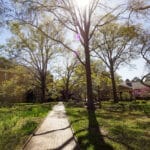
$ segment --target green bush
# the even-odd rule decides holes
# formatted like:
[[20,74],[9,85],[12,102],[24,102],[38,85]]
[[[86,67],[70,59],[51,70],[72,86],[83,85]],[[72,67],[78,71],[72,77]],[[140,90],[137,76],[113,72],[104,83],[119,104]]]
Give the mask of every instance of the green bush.
[[123,92],[122,95],[122,99],[125,100],[130,100],[131,96],[130,96],[129,92]]

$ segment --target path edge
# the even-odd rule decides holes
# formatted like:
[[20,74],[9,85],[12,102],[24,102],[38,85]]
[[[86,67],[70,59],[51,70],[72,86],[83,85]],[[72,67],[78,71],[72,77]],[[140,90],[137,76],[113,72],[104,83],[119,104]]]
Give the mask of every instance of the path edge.
[[[29,135],[29,138],[28,136],[25,143],[22,147],[22,150],[24,150],[27,145],[30,141],[34,135],[38,130],[46,119],[49,114],[50,112],[51,114],[51,109],[48,114],[42,119],[40,123],[37,127],[36,129],[35,127],[35,129],[31,135]],[[67,114],[66,108],[64,102],[63,103],[63,104],[65,108],[66,117],[68,121],[71,131],[73,135],[73,137],[78,149],[76,150],[81,150],[79,145],[77,137],[75,136],[75,132],[69,120],[69,118]]]
[[64,102],[63,104],[65,108],[65,111],[66,115],[70,128],[73,135],[73,137],[77,146],[78,150],[81,150],[79,145],[78,140],[75,134],[75,132],[70,122],[69,118],[67,114],[66,108]]
[[42,125],[43,123],[44,122],[51,111],[51,109],[46,116],[42,119],[38,126],[34,129],[33,133],[29,135],[29,138],[28,136],[25,142],[25,144],[23,144],[22,149],[23,150],[24,150],[27,145],[30,141],[31,139],[39,129]]

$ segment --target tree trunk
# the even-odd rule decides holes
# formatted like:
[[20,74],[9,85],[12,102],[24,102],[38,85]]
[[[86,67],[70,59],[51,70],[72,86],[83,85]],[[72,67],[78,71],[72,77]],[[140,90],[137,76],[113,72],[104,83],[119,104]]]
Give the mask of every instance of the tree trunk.
[[68,79],[66,83],[65,96],[65,100],[68,101],[69,99],[69,82]]
[[41,102],[46,102],[46,91],[45,93],[46,89],[46,78],[43,74],[41,81]]
[[94,111],[95,110],[93,98],[93,92],[92,85],[91,72],[90,57],[90,53],[88,45],[88,43],[86,47],[85,45],[85,57],[86,61],[85,65],[86,75],[87,91],[87,106],[89,110]]
[[123,101],[122,94],[122,92],[119,92],[120,96],[120,101]]
[[112,85],[113,95],[114,103],[118,103],[118,98],[117,93],[116,84],[115,80],[113,67],[110,68],[111,79]]
[[100,90],[100,86],[98,84],[97,88],[98,100],[100,107],[101,109],[101,97]]

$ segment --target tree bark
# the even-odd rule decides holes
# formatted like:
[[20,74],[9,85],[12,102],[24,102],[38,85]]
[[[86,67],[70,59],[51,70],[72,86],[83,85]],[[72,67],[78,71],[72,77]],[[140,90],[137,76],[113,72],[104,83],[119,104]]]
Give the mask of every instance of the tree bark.
[[85,65],[86,75],[87,91],[87,106],[88,110],[94,111],[95,109],[93,98],[93,91],[92,86],[91,71],[90,57],[90,53],[89,49],[88,44],[84,47],[85,49],[85,57],[86,61]]
[[46,77],[43,75],[41,79],[41,102],[47,102],[46,99],[46,91],[45,93],[46,89]]
[[118,99],[117,92],[115,79],[114,74],[113,66],[111,66],[110,69],[111,79],[112,85],[113,97],[114,103],[118,103]]
[[69,99],[69,79],[67,79],[66,83],[65,96],[65,100],[68,101]]
[[99,105],[100,109],[102,107],[101,102],[101,97],[100,90],[100,86],[98,84],[97,88],[98,100],[100,107]]

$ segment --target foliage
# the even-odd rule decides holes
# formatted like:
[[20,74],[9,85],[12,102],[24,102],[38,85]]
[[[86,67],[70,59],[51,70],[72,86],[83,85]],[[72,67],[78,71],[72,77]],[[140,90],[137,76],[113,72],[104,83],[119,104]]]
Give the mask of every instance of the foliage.
[[0,57],[0,68],[8,68],[12,67],[13,63],[12,65],[13,62],[9,60],[4,57]]
[[[24,24],[29,24],[38,30],[40,30],[45,35],[53,41],[57,42],[57,43],[61,44],[62,47],[76,54],[76,55],[78,59],[84,66],[86,77],[86,86],[87,90],[86,91],[89,109],[93,109],[94,111],[93,94],[92,84],[91,73],[90,58],[91,40],[97,28],[97,27],[102,26],[116,19],[116,17],[112,18],[107,17],[113,13],[117,16],[119,16],[120,12],[118,13],[114,12],[118,9],[118,7],[113,9],[114,8],[107,7],[107,11],[105,11],[105,9],[102,4],[100,0],[91,0],[87,5],[82,7],[77,4],[81,3],[78,1],[76,2],[72,0],[63,1],[65,0],[57,1],[41,1],[37,3],[38,2],[32,1],[22,1],[18,0],[20,1],[16,1],[21,7],[18,11],[21,16],[19,19]],[[56,34],[61,33],[62,30],[67,31],[66,38],[59,38],[62,36],[53,37],[53,34],[50,34],[46,32],[41,28],[39,24],[39,20],[44,20],[43,15],[48,21],[44,21],[45,23],[49,22],[50,18],[52,18],[52,20],[51,20],[55,25],[57,29],[61,26],[61,31],[56,29]],[[70,32],[78,36],[78,40],[80,45],[82,46],[84,54],[84,60],[81,59],[80,55],[77,54],[76,50],[74,50],[74,42],[70,41],[70,36],[68,36],[68,32],[70,35]],[[103,12],[101,15],[99,10]],[[95,14],[96,12],[98,16]]]
[[114,102],[118,102],[116,84],[115,77],[115,73],[118,68],[123,64],[127,63],[137,56],[138,53],[136,49],[137,43],[137,38],[138,34],[135,26],[122,25],[115,23],[110,23],[106,25],[97,30],[94,37],[93,38],[93,49],[94,55],[100,59],[106,66],[109,70],[111,79],[112,85],[113,94]]
[[34,81],[32,80],[33,78],[31,74],[29,72],[25,67],[15,65],[9,69],[5,70],[4,69],[2,73],[6,74],[5,75],[5,79],[4,77],[2,78],[3,80],[1,84],[0,91],[0,102],[4,103],[11,102],[18,102],[25,101],[25,94],[28,90],[33,88]]
[[[85,70],[84,66],[75,59],[71,60],[72,61],[65,66],[65,62],[63,67],[59,67],[59,68],[55,70],[59,77],[55,82],[54,80],[52,95],[56,98],[57,96],[57,99],[61,98],[65,99],[66,89],[68,90],[68,98],[74,100],[84,100],[87,98],[86,95],[86,81]],[[91,75],[93,83],[94,100],[102,99],[102,97],[100,93],[99,92],[109,88],[110,89],[111,82],[110,81],[109,74],[106,70],[104,65],[103,65],[101,61],[92,60],[91,65],[91,69],[92,73]],[[120,78],[117,75],[118,79]]]
[[55,86],[55,90],[57,87],[58,92],[61,94],[61,98],[65,100],[66,101],[68,101],[71,97],[73,91],[72,90],[75,83],[72,79],[76,68],[78,66],[79,62],[76,58],[69,53],[64,53],[65,55],[65,57],[62,57],[63,61],[63,67],[62,65],[57,67],[54,68],[56,68],[55,70],[55,74],[57,74],[58,78],[57,76],[58,80],[56,82],[58,87]]
[[[44,34],[41,31],[34,28],[29,25],[22,25],[17,22],[14,22],[9,25],[13,34],[13,38],[10,39],[7,45],[8,45],[7,49],[10,55],[14,56],[17,59],[18,63],[22,64],[27,67],[35,78],[36,83],[37,81],[37,87],[38,85],[40,90],[41,88],[41,102],[47,101],[46,100],[46,92],[47,86],[46,82],[47,82],[48,71],[47,69],[50,62],[54,56],[57,52],[57,46],[56,48],[57,43],[51,40]],[[52,27],[52,24],[48,23],[49,24],[40,25],[40,27],[39,28],[50,34],[52,34],[55,38],[59,34],[55,34],[54,27]]]
[[130,100],[131,96],[129,92],[123,92],[122,95],[122,99],[125,100]]
[[129,1],[129,6],[128,6],[130,11],[131,11],[132,14],[133,12],[137,15],[141,14],[144,15],[149,15],[149,11],[148,10],[150,9],[150,5],[149,5],[148,1],[144,0],[133,0]]
[[139,50],[142,57],[145,61],[146,66],[148,73],[147,73],[144,75],[143,76],[140,81],[141,81],[142,84],[148,87],[150,87],[150,83],[145,81],[147,80],[147,79],[150,75],[150,56],[149,58],[150,54],[150,45],[149,47],[150,43],[150,33],[147,31],[142,31],[144,32],[140,34],[139,37],[139,41],[141,45],[141,47],[139,47]]
[[[135,58],[136,54],[138,54],[135,47],[137,43],[137,39],[138,34],[135,26],[120,25],[116,23],[111,23],[106,25],[99,30],[98,30],[93,39],[94,52],[96,53],[97,57],[99,57],[106,65],[109,69],[111,66],[111,62],[112,60],[114,72],[115,71],[116,71],[120,65],[120,64],[125,63],[132,59],[133,58]],[[98,39],[100,38],[101,40]]]
[[[105,67],[101,61],[92,60],[91,63],[91,75],[93,84],[93,88],[94,98],[95,100],[99,100],[103,98],[102,97],[100,93],[98,93],[108,88],[108,91],[111,84],[109,76],[109,73],[107,72]],[[72,90],[78,100],[79,99],[85,100],[87,98],[86,95],[86,80],[84,66],[82,64],[78,64],[76,68],[75,69],[72,79],[73,86],[73,90]]]

